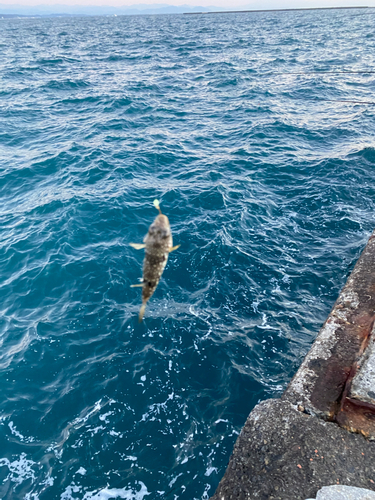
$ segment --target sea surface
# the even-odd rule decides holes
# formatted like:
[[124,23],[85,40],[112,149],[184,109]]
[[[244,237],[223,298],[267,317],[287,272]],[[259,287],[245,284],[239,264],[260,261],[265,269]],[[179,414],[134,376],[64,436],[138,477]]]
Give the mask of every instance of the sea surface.
[[[0,19],[0,499],[5,500],[157,500],[209,499],[223,476],[235,441],[250,411],[260,400],[279,397],[304,358],[375,226],[375,9],[357,9],[234,14]],[[175,245],[158,288],[147,306],[144,322],[137,323],[142,291],[129,287],[140,279],[144,252],[130,247],[129,242],[141,242],[157,213],[152,202],[156,197],[170,220]]]

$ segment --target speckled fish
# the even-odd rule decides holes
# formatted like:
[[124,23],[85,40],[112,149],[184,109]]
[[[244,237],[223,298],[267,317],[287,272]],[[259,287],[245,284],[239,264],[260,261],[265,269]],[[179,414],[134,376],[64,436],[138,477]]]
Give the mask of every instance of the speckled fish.
[[135,287],[142,287],[142,305],[139,314],[139,322],[142,321],[147,303],[153,294],[160,280],[168,259],[169,253],[178,248],[180,245],[174,246],[168,217],[164,215],[161,212],[158,200],[154,200],[154,206],[159,210],[159,214],[151,225],[143,241],[143,244],[129,243],[134,249],[145,249],[145,256],[143,264],[143,276],[142,283],[130,286]]

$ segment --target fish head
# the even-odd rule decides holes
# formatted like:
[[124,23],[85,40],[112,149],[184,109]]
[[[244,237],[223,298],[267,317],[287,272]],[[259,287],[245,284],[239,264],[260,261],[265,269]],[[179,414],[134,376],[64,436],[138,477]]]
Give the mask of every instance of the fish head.
[[169,222],[168,217],[163,214],[159,214],[151,225],[148,232],[148,237],[159,240],[168,239],[171,235],[171,231]]

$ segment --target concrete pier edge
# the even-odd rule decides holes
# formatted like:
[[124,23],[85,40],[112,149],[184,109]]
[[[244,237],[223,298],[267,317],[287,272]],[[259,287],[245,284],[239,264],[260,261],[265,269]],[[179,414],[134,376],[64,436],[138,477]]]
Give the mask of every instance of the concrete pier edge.
[[[345,485],[368,490],[375,491],[375,342],[373,333],[375,316],[375,230],[355,266],[309,352],[281,398],[263,401],[252,410],[236,442],[226,471],[216,491],[210,500],[304,500],[315,497],[322,488],[332,485]],[[356,498],[348,496],[323,497],[320,491],[319,498]]]

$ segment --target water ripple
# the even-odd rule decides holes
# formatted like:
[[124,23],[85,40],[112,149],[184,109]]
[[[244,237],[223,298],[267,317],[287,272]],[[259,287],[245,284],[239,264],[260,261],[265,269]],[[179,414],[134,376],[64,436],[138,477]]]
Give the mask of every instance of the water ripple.
[[[1,21],[0,188],[0,292],[0,373],[3,395],[0,411],[1,473],[0,498],[43,498],[208,499],[223,474],[236,437],[250,410],[259,400],[280,395],[303,359],[374,227],[375,221],[373,106],[354,103],[373,100],[374,75],[341,73],[345,71],[365,71],[374,66],[373,10],[349,10],[192,16],[145,16],[81,18],[6,19]],[[140,278],[143,256],[128,244],[141,241],[155,215],[151,200],[157,197],[170,220],[178,251],[172,253],[162,279],[148,307],[145,322],[139,325],[140,291],[129,287]]]

